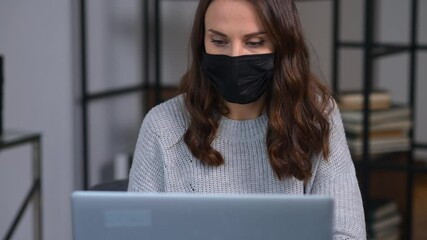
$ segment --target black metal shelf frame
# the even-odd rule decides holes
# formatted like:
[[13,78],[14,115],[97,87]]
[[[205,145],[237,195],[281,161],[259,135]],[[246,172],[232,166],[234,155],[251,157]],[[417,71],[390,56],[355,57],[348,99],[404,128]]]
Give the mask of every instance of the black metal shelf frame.
[[[364,61],[363,72],[363,86],[364,102],[363,115],[364,113],[363,124],[364,126],[363,133],[369,133],[369,95],[372,91],[373,61],[378,58],[394,54],[409,53],[409,107],[414,110],[416,106],[416,77],[417,63],[416,56],[417,52],[427,50],[427,46],[422,44],[418,44],[416,40],[418,32],[418,0],[411,0],[410,39],[410,44],[394,44],[376,43],[373,41],[375,5],[375,1],[369,0],[365,0],[364,13],[364,38],[363,42],[339,41],[339,35],[340,24],[339,13],[341,2],[340,0],[333,0],[333,46],[332,55],[333,59],[332,72],[332,84],[334,93],[338,95],[340,91],[338,78],[339,74],[339,50],[345,48],[354,48],[363,50]],[[368,197],[370,184],[371,170],[381,170],[400,171],[406,173],[406,210],[405,239],[412,239],[412,223],[413,209],[412,205],[414,189],[413,188],[415,174],[423,174],[427,173],[427,167],[414,164],[414,150],[418,148],[421,149],[427,149],[427,144],[415,142],[413,132],[416,127],[415,122],[415,111],[411,111],[410,119],[413,123],[413,127],[410,131],[411,150],[407,152],[407,159],[405,163],[401,164],[392,164],[388,163],[371,161],[369,154],[369,134],[363,134],[363,156],[361,161],[354,163],[361,169],[362,179],[361,189],[365,205],[365,211],[369,208],[370,202]]]
[[[411,51],[412,47],[411,45],[405,44],[387,44],[373,43],[372,46],[373,49],[371,55],[374,58],[390,55],[402,53],[408,53],[408,51]],[[366,47],[366,44],[358,42],[341,42],[337,41],[337,46],[343,48],[349,48],[358,49]],[[427,50],[427,46],[423,45],[414,45],[414,48],[417,50],[423,51]]]
[[7,229],[6,233],[3,239],[8,240],[12,238],[25,212],[28,208],[31,201],[33,201],[34,207],[33,226],[34,224],[34,239],[38,240],[42,240],[42,198],[41,193],[42,189],[41,184],[41,135],[37,133],[32,133],[10,132],[7,131],[0,135],[0,151],[28,144],[32,145],[32,164],[33,180],[31,185],[19,207],[18,211],[14,217],[10,225]]
[[[141,0],[141,10],[143,18],[142,30],[144,38],[141,56],[142,56],[142,64],[144,71],[141,81],[141,83],[133,86],[117,88],[93,93],[89,92],[88,85],[88,48],[87,39],[88,35],[87,24],[87,18],[88,12],[86,0],[80,0],[79,4],[80,30],[80,64],[82,117],[82,163],[83,185],[83,189],[86,190],[90,187],[90,159],[89,155],[90,151],[89,138],[90,138],[88,126],[90,121],[89,116],[89,105],[93,102],[115,97],[120,97],[129,94],[140,93],[144,93],[149,90],[154,90],[154,96],[156,103],[160,102],[160,93],[161,89],[160,78],[160,68],[159,63],[160,49],[158,41],[154,41],[154,47],[155,51],[154,58],[154,64],[155,72],[152,77],[149,70],[154,67],[150,60],[150,52],[152,47],[150,43],[150,30],[149,21],[150,7],[155,6],[154,16],[156,25],[154,28],[155,39],[159,39],[159,26],[158,7],[159,1],[153,0]],[[150,78],[154,78],[154,86],[150,82]],[[148,102],[148,94],[146,94],[146,102]],[[145,106],[141,105],[143,111]]]
[[366,167],[365,164],[371,169],[380,170],[385,170],[401,172],[410,170],[419,173],[427,173],[427,165],[410,164],[400,163],[390,163],[383,161],[370,161],[366,162],[360,161],[355,161],[355,166],[358,168],[362,168]]

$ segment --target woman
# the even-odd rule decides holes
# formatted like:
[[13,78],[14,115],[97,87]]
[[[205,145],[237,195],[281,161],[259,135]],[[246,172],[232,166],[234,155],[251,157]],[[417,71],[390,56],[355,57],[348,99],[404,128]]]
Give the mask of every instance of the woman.
[[353,164],[348,149],[339,112],[327,88],[310,72],[308,51],[304,41],[295,3],[291,0],[201,0],[196,13],[191,36],[192,63],[181,82],[182,94],[152,109],[144,119],[137,142],[132,168],[130,174],[129,191],[219,193],[327,194],[335,198],[335,239],[365,239],[365,227],[362,202]]

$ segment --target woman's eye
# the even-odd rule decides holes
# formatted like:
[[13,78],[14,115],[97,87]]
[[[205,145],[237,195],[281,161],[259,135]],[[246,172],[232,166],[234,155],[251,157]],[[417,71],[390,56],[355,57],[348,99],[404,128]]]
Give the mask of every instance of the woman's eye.
[[264,40],[260,40],[262,41],[250,41],[246,43],[248,46],[253,48],[256,47],[262,46],[264,42]]
[[219,40],[213,39],[210,41],[215,44],[217,46],[224,46],[228,43],[227,42],[223,40]]

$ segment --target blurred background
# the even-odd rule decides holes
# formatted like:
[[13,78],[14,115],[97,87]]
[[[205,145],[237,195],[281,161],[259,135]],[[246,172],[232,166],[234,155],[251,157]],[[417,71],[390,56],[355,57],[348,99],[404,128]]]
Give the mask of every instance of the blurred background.
[[[2,97],[2,131],[0,145],[0,237],[6,236],[33,183],[35,168],[34,159],[40,156],[41,204],[41,225],[37,216],[37,200],[29,202],[9,239],[37,239],[33,233],[40,227],[44,239],[72,239],[70,200],[72,190],[85,190],[100,183],[126,178],[141,121],[152,106],[174,96],[176,87],[188,64],[188,40],[193,17],[198,1],[180,0],[80,0],[0,0],[0,54],[3,60]],[[390,110],[396,104],[410,110],[406,117],[411,126],[396,128],[405,135],[406,147],[391,149],[366,152],[362,142],[352,150],[368,213],[369,231],[373,239],[427,239],[427,177],[426,158],[427,128],[423,123],[427,122],[427,111],[423,103],[427,102],[427,14],[427,1],[405,0],[307,0],[296,1],[306,37],[312,53],[313,70],[331,87],[340,102],[349,91],[362,99],[366,91],[380,92],[391,105],[382,111]],[[28,144],[19,137],[35,135],[41,137],[35,148],[32,140]],[[362,116],[363,108],[341,110],[356,113]],[[382,210],[381,220],[369,216]],[[369,8],[366,2],[375,2]],[[7,144],[16,140],[18,144]]]

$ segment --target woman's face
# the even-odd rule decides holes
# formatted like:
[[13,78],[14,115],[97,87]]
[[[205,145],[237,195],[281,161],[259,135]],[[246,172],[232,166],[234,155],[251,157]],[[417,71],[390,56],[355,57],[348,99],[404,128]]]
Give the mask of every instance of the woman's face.
[[274,49],[272,44],[253,5],[249,1],[243,0],[213,0],[208,8],[205,17],[205,34],[204,39],[205,49],[208,54],[219,54],[231,56],[272,53]]

